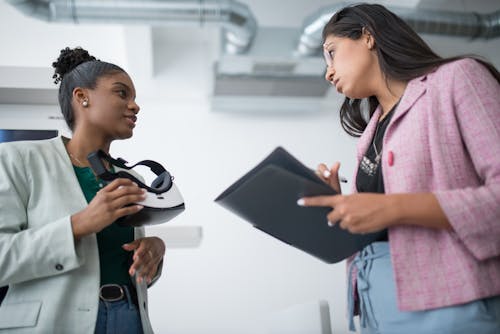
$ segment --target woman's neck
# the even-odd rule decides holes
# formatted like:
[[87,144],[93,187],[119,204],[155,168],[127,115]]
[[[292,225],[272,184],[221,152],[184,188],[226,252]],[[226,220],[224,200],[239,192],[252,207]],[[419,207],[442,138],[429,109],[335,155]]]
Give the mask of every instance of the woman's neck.
[[88,137],[87,136],[83,137],[77,133],[74,133],[73,137],[67,142],[66,147],[69,155],[74,165],[77,165],[81,167],[86,167],[90,165],[86,157],[91,153],[100,149],[108,153],[110,146],[111,142],[96,138]]
[[407,85],[407,82],[395,81],[390,81],[381,91],[380,93],[376,95],[378,101],[382,109],[382,113],[379,119],[382,120],[392,109],[396,105],[403,95]]

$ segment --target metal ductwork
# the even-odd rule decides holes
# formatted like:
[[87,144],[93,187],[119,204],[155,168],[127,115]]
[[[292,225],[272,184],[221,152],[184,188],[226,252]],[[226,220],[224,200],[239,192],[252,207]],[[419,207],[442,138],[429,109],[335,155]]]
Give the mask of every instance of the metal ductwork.
[[175,1],[165,0],[96,0],[92,1],[86,0],[6,0],[12,5],[26,15],[50,22],[97,23],[137,24],[158,25],[168,25],[197,24],[201,26],[211,24],[222,26],[224,30],[224,51],[233,54],[245,52],[251,44],[256,33],[257,23],[253,15],[247,6],[236,1],[226,0],[189,0],[185,1],[179,0]]
[[[500,35],[500,10],[489,14],[465,13],[447,11],[387,6],[387,8],[403,19],[414,29],[419,33],[458,37],[479,38],[489,39],[499,37]],[[335,13],[351,3],[339,3],[332,6],[324,7],[308,17],[304,22],[296,51],[303,56],[309,56],[316,55],[320,52],[322,43],[322,29]]]
[[259,27],[253,43],[249,49],[243,54],[234,55],[221,51],[214,68],[214,89],[212,99],[212,110],[216,111],[239,112],[269,112],[273,113],[292,112],[315,112],[321,109],[325,94],[330,86],[324,78],[325,63],[322,57],[300,57],[293,52],[300,30],[296,28]]
[[[259,27],[254,43],[245,54],[235,55],[221,54],[215,68],[215,82],[212,103],[213,110],[238,111],[302,111],[312,111],[319,110],[329,86],[323,78],[325,67],[322,57],[317,57],[321,52],[323,27],[337,11],[351,4],[345,1],[319,10],[304,21],[303,29],[292,29]],[[500,11],[490,14],[463,13],[433,10],[388,7],[405,20],[419,33],[423,33],[474,38],[491,38],[500,36]]]
[[[223,111],[272,111],[276,112],[293,111],[318,111],[330,86],[323,78],[325,65],[320,53],[322,42],[322,29],[334,13],[351,3],[345,2],[323,8],[307,18],[301,28],[257,27],[256,20],[247,6],[236,1],[224,0],[143,0],[40,0],[36,1],[6,0],[26,14],[46,21],[87,22],[159,25],[178,25],[194,23],[200,25],[213,24],[222,26],[224,39],[214,70],[214,86],[211,109]],[[500,36],[500,10],[490,14],[481,14],[406,8],[389,7],[388,8],[404,19],[419,33],[489,39]]]

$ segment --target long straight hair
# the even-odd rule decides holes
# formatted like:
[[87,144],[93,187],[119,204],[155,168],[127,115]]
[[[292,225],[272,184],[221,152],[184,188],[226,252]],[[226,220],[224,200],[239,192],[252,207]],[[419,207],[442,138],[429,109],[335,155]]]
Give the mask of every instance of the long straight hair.
[[[364,27],[374,38],[376,50],[381,70],[386,80],[390,79],[407,82],[430,72],[441,65],[460,59],[467,58],[475,59],[484,65],[500,84],[500,73],[493,65],[480,57],[473,55],[464,55],[447,58],[443,58],[436,54],[406,22],[383,6],[376,4],[359,4],[346,7],[334,14],[323,30],[323,40],[332,35],[339,37],[345,37],[355,40],[359,39],[362,35]],[[340,111],[340,118],[343,129],[351,136],[358,137],[362,134],[367,125],[367,121],[363,116],[362,103],[364,99],[353,99],[346,97]],[[367,97],[368,112],[370,119],[379,103],[375,96]]]

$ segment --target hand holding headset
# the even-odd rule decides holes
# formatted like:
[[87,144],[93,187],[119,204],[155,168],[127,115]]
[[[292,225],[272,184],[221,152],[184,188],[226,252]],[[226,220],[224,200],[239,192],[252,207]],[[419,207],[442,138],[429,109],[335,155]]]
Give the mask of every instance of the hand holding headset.
[[[118,224],[124,226],[139,226],[156,224],[160,224],[169,221],[185,209],[183,197],[173,181],[174,177],[158,162],[151,160],[143,160],[129,167],[126,165],[127,161],[121,158],[114,159],[102,150],[99,150],[88,154],[88,160],[93,171],[101,179],[109,182],[119,178],[126,178],[131,180],[136,183],[139,187],[147,190],[146,196],[146,200],[136,203],[143,206],[142,210],[130,216],[126,216],[118,221]],[[139,165],[149,167],[152,172],[157,176],[150,186],[145,184],[135,176],[127,171]],[[103,160],[120,169],[117,172],[107,169]]]

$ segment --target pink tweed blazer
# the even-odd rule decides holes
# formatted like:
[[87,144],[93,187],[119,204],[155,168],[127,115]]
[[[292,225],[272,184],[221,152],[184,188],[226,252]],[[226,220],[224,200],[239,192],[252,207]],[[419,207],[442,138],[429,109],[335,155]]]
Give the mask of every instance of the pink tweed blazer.
[[[432,229],[416,226],[397,226],[389,228],[389,242],[399,309],[405,311],[425,310],[464,303],[490,296],[500,295],[500,85],[483,65],[471,59],[463,59],[443,65],[431,73],[410,81],[399,104],[387,128],[383,141],[382,169],[386,193],[407,193],[434,192],[454,231]],[[380,107],[374,114],[359,141],[357,155],[358,163],[370,144],[380,112]]]

